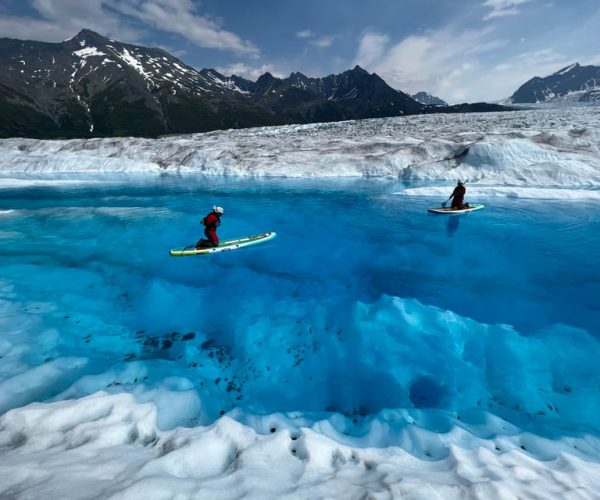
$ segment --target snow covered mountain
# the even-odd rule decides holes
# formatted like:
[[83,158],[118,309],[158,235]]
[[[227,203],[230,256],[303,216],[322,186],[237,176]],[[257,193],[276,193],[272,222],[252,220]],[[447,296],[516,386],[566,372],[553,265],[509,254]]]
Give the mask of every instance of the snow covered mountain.
[[297,72],[284,79],[277,78],[268,73],[261,76],[256,83],[235,81],[249,91],[250,98],[253,102],[274,112],[290,116],[296,121],[334,121],[359,118],[370,118],[405,115],[423,112],[424,107],[405,93],[392,89],[377,74],[370,74],[360,67],[356,67],[339,75],[332,75],[322,78],[311,78]]
[[447,106],[448,104],[443,100],[424,91],[419,92],[411,96],[414,100],[422,104],[428,105],[441,106]]
[[188,66],[161,49],[140,47],[111,40],[89,30],[83,30],[76,37],[61,43],[47,43],[6,39],[0,40],[0,135],[24,135],[36,137],[108,135],[157,135],[163,133],[201,131],[223,128],[285,123],[285,120],[255,106],[230,82],[211,77]]
[[288,79],[278,79],[267,73],[254,82],[237,77],[227,77],[214,70],[195,70],[161,49],[140,47],[111,40],[89,30],[83,30],[76,37],[61,43],[47,43],[6,39],[0,40],[0,136],[26,135],[31,137],[137,135],[154,135],[301,122],[327,121],[420,113],[424,107],[406,95],[391,88],[380,78],[357,67],[340,75],[334,75],[324,78],[309,78],[299,73],[292,73]]
[[0,137],[21,136],[39,138],[108,136],[156,136],[165,134],[200,132],[221,129],[283,124],[321,122],[439,112],[495,111],[503,109],[496,105],[463,105],[456,107],[427,106],[415,101],[405,93],[392,89],[377,74],[370,74],[358,66],[341,74],[318,78],[310,78],[300,73],[293,73],[283,80],[265,72],[255,83],[236,76],[227,77],[211,69],[195,70],[160,48],[148,48],[114,41],[86,29],[71,39],[58,44],[0,38]]
[[542,78],[536,76],[521,86],[510,98],[510,103],[532,103],[566,101],[577,102],[600,102],[600,67],[591,65],[585,66],[576,63],[561,69],[552,75]]

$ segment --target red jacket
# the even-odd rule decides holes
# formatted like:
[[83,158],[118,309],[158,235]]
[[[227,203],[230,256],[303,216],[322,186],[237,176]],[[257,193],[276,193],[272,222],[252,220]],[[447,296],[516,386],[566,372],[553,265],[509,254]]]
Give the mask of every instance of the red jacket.
[[202,220],[202,224],[206,227],[207,230],[216,230],[217,226],[221,225],[220,224],[220,220],[218,216],[213,212],[211,212]]
[[205,227],[204,233],[207,238],[212,244],[214,246],[218,246],[219,240],[217,233],[217,228],[220,224],[220,219],[214,212],[210,212],[202,221],[202,223]]

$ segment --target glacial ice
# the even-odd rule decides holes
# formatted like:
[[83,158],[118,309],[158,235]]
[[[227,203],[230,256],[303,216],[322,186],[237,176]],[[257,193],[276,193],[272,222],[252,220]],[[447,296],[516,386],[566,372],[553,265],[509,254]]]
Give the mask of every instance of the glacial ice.
[[409,183],[421,182],[434,183],[468,178],[472,186],[518,186],[522,187],[600,189],[600,119],[594,107],[542,109],[502,113],[466,114],[441,114],[331,123],[221,131],[183,136],[170,136],[157,139],[121,138],[40,141],[27,139],[5,139],[0,141],[1,166],[2,175],[44,173],[173,172],[223,176],[282,177],[393,177]]

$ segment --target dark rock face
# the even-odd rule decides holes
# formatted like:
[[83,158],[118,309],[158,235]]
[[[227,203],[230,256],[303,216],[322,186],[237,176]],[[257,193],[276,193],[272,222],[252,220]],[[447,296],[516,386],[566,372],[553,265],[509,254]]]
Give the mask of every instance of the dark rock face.
[[310,78],[300,73],[292,73],[287,79],[278,79],[268,73],[260,77],[253,88],[250,88],[250,98],[253,102],[278,114],[284,114],[296,121],[304,122],[333,121],[352,119],[398,116],[418,113],[423,111],[423,106],[402,92],[394,90],[375,74],[370,74],[356,65],[355,68],[338,75],[331,75],[324,78]]
[[[300,73],[293,73],[283,80],[265,72],[256,82],[235,76],[227,77],[212,69],[197,70],[186,65],[162,49],[141,47],[108,39],[90,30],[82,30],[76,37],[61,43],[48,43],[0,38],[0,137],[24,136],[38,138],[120,136],[155,136],[172,133],[189,133],[231,128],[383,117],[435,112],[457,112],[458,108],[420,104],[403,92],[392,89],[377,74],[370,74],[358,66],[341,74],[318,78],[310,78]],[[470,111],[469,105],[461,105],[460,112]]]
[[583,102],[600,101],[600,66],[582,66],[576,63],[546,77],[542,78],[536,77],[523,84],[511,97],[512,103],[527,103],[550,102],[565,100]]

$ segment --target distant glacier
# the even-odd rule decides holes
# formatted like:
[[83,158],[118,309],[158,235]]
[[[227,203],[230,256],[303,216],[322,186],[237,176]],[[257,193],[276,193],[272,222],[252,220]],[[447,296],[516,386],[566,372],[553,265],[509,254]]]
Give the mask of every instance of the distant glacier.
[[287,177],[296,178],[325,177],[390,177],[409,182],[437,182],[468,178],[472,185],[586,189],[600,189],[600,117],[594,108],[580,108],[527,110],[506,113],[440,114],[315,124],[293,125],[220,131],[198,134],[166,136],[157,139],[137,138],[105,138],[62,140],[40,140],[17,138],[0,140],[0,175],[53,173],[166,172],[191,173],[213,176]]

